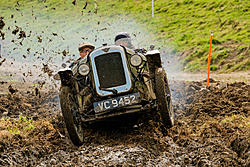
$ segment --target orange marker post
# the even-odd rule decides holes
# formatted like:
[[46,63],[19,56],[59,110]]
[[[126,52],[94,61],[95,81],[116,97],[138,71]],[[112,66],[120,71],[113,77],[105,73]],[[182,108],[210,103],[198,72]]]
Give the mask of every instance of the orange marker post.
[[210,68],[211,54],[212,40],[213,34],[211,34],[210,39],[209,53],[208,58],[208,66],[207,79],[207,86],[209,86],[209,82]]

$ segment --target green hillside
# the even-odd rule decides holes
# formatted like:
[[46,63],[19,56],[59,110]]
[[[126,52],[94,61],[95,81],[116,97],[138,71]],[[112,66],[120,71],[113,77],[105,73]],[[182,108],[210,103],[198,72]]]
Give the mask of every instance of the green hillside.
[[[95,23],[95,28],[97,27],[96,23],[99,20],[106,20],[123,17],[134,19],[139,24],[143,26],[146,30],[155,36],[151,39],[158,46],[169,51],[167,53],[179,59],[183,66],[183,70],[188,71],[198,71],[206,69],[210,34],[213,33],[212,61],[211,70],[216,70],[221,72],[225,72],[245,70],[249,70],[250,66],[250,1],[248,0],[155,0],[155,15],[153,19],[151,16],[151,0],[97,0],[98,6],[97,15],[94,9],[94,0],[88,0],[87,6],[85,1],[76,0],[75,6],[72,0],[65,1],[61,0],[25,0],[21,1],[13,0],[0,0],[0,16],[4,16],[7,24],[11,14],[15,12],[15,17],[19,17],[23,14],[28,17],[22,18],[21,24],[28,20],[34,20],[34,15],[40,20],[33,25],[33,28],[38,29],[46,24],[49,28],[50,34],[54,30],[60,30],[61,27],[72,27],[72,22],[82,17],[91,17]],[[31,11],[36,11],[33,15]],[[79,25],[75,30],[81,27]],[[89,29],[94,28],[90,26]]]
[[134,17],[140,22],[147,25],[148,29],[154,33],[158,41],[172,48],[172,52],[181,59],[184,65],[184,70],[194,71],[206,68],[210,34],[212,33],[214,37],[213,41],[211,65],[211,70],[219,70],[223,72],[242,70],[248,70],[250,66],[250,0],[155,0],[155,17],[151,18],[151,0],[122,0],[118,1],[106,0],[102,0],[100,4],[100,12],[109,15],[115,15],[118,13],[122,14],[127,13]]

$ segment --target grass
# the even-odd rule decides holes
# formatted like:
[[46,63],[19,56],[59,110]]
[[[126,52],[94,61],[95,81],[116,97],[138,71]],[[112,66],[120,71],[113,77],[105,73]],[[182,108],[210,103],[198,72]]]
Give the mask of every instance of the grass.
[[[21,148],[26,147],[32,145],[35,147],[38,145],[43,147],[44,146],[47,148],[51,148],[51,145],[56,142],[58,142],[58,136],[57,138],[58,133],[57,131],[50,122],[50,120],[44,119],[37,120],[35,121],[31,119],[28,119],[22,116],[18,117],[20,118],[1,118],[0,121],[0,142],[3,143],[11,148],[16,145],[17,142]],[[5,151],[5,147],[1,147],[1,151]]]
[[230,124],[235,126],[236,127],[242,128],[246,128],[250,126],[250,117],[246,117],[241,115],[234,115],[230,116],[227,116],[219,122],[222,124]]
[[[174,0],[167,0],[155,1],[155,18],[151,17],[151,0],[135,1],[131,0],[121,1],[117,1],[105,0],[100,3],[101,8],[101,12],[111,15],[115,13],[125,14],[126,13],[132,15],[140,22],[146,25],[150,31],[154,32],[157,39],[162,43],[176,49],[178,53],[188,51],[191,47],[193,51],[186,57],[183,58],[184,70],[191,71],[195,71],[205,69],[207,61],[205,61],[208,54],[209,42],[210,34],[213,34],[212,59],[212,63],[211,70],[221,70],[224,65],[219,64],[221,60],[225,59],[226,62],[228,58],[227,46],[223,46],[229,41],[233,44],[228,46],[230,47],[236,44],[242,47],[249,47],[250,41],[250,31],[250,14],[249,10],[250,6],[250,1],[246,0]],[[238,63],[230,67],[228,71],[249,70],[249,65],[246,63]],[[249,61],[250,53],[248,49],[248,52],[242,54],[244,61]],[[232,52],[235,48],[233,47],[228,49]],[[216,50],[219,46],[222,50]],[[238,52],[239,56],[242,53]]]
[[[15,13],[15,18],[20,18],[23,20],[18,23],[24,26],[31,26],[23,24],[32,19],[34,24],[31,23],[34,29],[42,31],[41,27],[46,24],[48,26],[42,30],[50,33],[60,31],[61,29],[68,30],[62,33],[71,35],[72,42],[70,48],[76,45],[72,40],[80,35],[73,35],[70,31],[81,31],[82,25],[78,25],[72,26],[72,20],[78,20],[82,17],[88,17],[94,22],[116,18],[125,17],[133,19],[138,23],[144,26],[148,32],[154,34],[154,38],[149,38],[158,46],[164,49],[172,50],[171,54],[176,55],[184,55],[186,57],[180,56],[185,71],[198,71],[206,69],[208,51],[210,34],[213,34],[212,59],[211,70],[217,70],[225,72],[244,70],[249,70],[250,45],[250,1],[246,0],[159,0],[155,1],[155,17],[151,18],[151,0],[121,0],[117,1],[109,0],[99,0],[97,14],[94,14],[94,0],[89,0],[87,8],[83,11],[84,1],[78,1],[76,6],[72,5],[72,1],[52,0],[23,0],[17,6],[17,0],[1,0],[0,5],[1,15],[9,19],[12,12]],[[86,29],[95,29],[99,25],[92,25]],[[38,47],[34,42],[27,43],[29,46]],[[47,43],[48,47],[58,44],[54,43],[51,44]],[[34,21],[34,17],[39,18],[39,22]],[[82,24],[89,23],[86,19]],[[26,17],[21,17],[24,12]],[[95,40],[95,38],[89,38],[89,40]],[[242,48],[248,48],[248,50],[242,50]],[[186,52],[190,54],[181,54]],[[16,8],[20,9],[17,12]],[[238,62],[239,58],[242,61]],[[119,22],[122,24],[122,20]]]
[[15,135],[16,134],[24,136],[28,134],[31,131],[36,128],[34,123],[32,119],[28,119],[24,117],[20,116],[19,115],[19,119],[9,119],[8,117],[6,118],[1,118],[0,123],[0,133],[3,130],[7,130],[11,135]]

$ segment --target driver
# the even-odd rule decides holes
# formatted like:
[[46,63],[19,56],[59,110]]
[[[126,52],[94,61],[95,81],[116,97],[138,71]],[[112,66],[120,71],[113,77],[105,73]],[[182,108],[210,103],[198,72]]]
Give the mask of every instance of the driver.
[[80,44],[78,48],[80,54],[80,58],[79,58],[69,66],[71,68],[82,59],[87,58],[86,56],[95,49],[95,46],[92,44],[88,42],[83,42],[85,43]]
[[134,49],[134,46],[132,45],[131,38],[129,34],[130,33],[125,32],[122,32],[118,33],[115,37],[115,45],[120,45],[126,47],[130,49]]
[[[135,49],[133,45],[132,46],[131,38],[129,34],[130,33],[125,32],[122,32],[118,33],[115,37],[115,45],[120,45],[130,49],[136,51],[136,52],[145,53],[145,49]],[[151,82],[150,79],[149,72],[147,72],[146,70],[142,72],[143,78],[146,85],[148,89],[151,96],[152,97],[155,99],[156,98],[154,93],[152,87],[151,87],[149,82]]]

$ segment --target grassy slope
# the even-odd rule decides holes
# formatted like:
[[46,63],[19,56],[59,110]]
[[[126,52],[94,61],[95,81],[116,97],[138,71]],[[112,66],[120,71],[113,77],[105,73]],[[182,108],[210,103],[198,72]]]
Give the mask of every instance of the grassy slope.
[[126,13],[136,17],[138,21],[147,25],[148,29],[152,31],[156,34],[156,38],[165,44],[167,44],[174,48],[173,52],[178,54],[183,61],[186,70],[193,71],[206,68],[210,34],[213,33],[214,37],[212,55],[212,70],[218,70],[226,72],[241,70],[248,70],[250,66],[250,37],[250,10],[250,0],[155,0],[155,17],[151,18],[151,0],[122,0],[118,1],[108,0],[102,0],[99,4],[101,12],[107,14]]
[[[185,66],[184,70],[194,71],[206,68],[209,40],[210,34],[213,33],[214,37],[212,52],[212,70],[219,70],[223,72],[242,70],[248,70],[250,66],[250,45],[250,25],[250,1],[246,0],[157,0],[155,2],[155,17],[151,19],[151,0],[121,0],[117,1],[109,0],[98,0],[98,15],[109,16],[127,15],[134,18],[139,22],[145,25],[149,31],[154,33],[157,41],[162,44],[172,49],[172,54],[175,54],[182,61]],[[31,7],[34,6],[34,9],[41,9],[40,13],[34,13],[44,22],[51,17],[63,17],[67,20],[71,20],[75,12],[79,13],[84,5],[84,1],[78,1],[76,6],[72,5],[71,0],[67,1],[57,0],[46,0],[45,4],[42,0],[24,0],[19,2],[20,6],[17,5],[17,0],[0,0],[1,16],[9,17],[11,12],[19,13],[24,12],[29,13],[32,18],[32,12]],[[93,0],[89,0],[88,9],[94,9]],[[57,29],[61,24],[50,26],[50,30]],[[67,21],[62,23],[68,27]],[[19,11],[14,10],[18,7]],[[84,10],[85,14],[89,11]],[[39,29],[39,24],[36,25]]]

